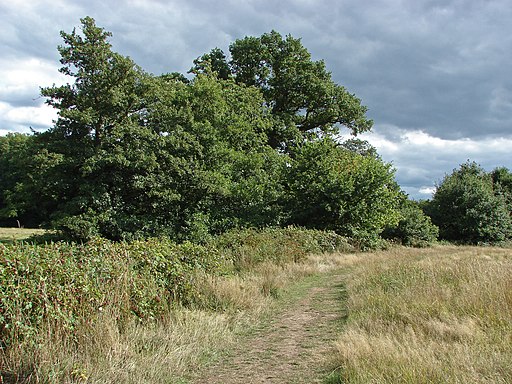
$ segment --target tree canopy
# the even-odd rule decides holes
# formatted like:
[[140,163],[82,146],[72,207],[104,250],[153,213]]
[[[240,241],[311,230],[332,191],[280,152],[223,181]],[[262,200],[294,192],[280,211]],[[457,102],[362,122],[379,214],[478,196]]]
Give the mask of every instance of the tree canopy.
[[476,163],[468,161],[445,177],[437,188],[432,200],[427,206],[427,211],[435,224],[439,226],[441,237],[448,240],[475,243],[492,243],[506,240],[512,238],[512,226],[510,196],[507,185],[510,180],[510,175],[506,169],[498,169],[491,173],[487,173]]
[[58,47],[61,56],[62,72],[71,80],[68,84],[40,89],[48,104],[58,109],[58,119],[49,131],[29,136],[10,136],[1,140],[2,152],[0,166],[5,175],[0,178],[0,215],[61,228],[74,238],[85,239],[98,235],[113,239],[124,239],[166,235],[174,238],[201,241],[209,236],[232,228],[298,225],[313,228],[332,229],[344,235],[362,238],[377,237],[385,227],[396,225],[400,217],[401,196],[391,165],[384,162],[368,143],[354,139],[340,144],[335,137],[344,126],[353,134],[369,130],[372,125],[360,100],[333,81],[323,61],[314,61],[298,39],[272,31],[259,37],[247,37],[230,44],[230,59],[218,47],[196,60],[189,76],[174,72],[157,76],[146,73],[130,59],[112,51],[109,32],[97,26],[92,18],[85,17],[80,29],[61,33],[64,43]]
[[314,137],[338,131],[339,125],[346,126],[354,135],[371,129],[373,122],[366,117],[367,108],[361,104],[361,100],[333,81],[323,61],[313,61],[309,52],[302,44],[300,40],[289,35],[283,38],[278,32],[273,31],[258,37],[247,37],[234,41],[229,48],[231,58],[229,62],[223,51],[217,48],[195,60],[195,65],[191,71],[197,73],[212,71],[223,79],[233,78],[238,84],[256,87],[261,90],[267,107],[275,118],[273,127],[269,135],[269,144],[275,148],[285,148],[306,137]]

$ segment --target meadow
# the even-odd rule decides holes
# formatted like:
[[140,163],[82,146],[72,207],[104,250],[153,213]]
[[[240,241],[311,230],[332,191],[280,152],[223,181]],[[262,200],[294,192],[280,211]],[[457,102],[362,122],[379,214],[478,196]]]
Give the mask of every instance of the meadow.
[[[221,364],[230,353],[242,354],[275,326],[270,322],[295,306],[297,314],[300,310],[300,295],[306,295],[304,281],[323,287],[334,275],[344,288],[336,306],[344,310],[339,325],[314,332],[325,344],[325,352],[307,369],[323,372],[316,382],[331,383],[512,383],[512,252],[510,248],[442,246],[421,249],[394,247],[378,252],[358,252],[341,237],[316,231],[289,229],[230,233],[210,245],[175,244],[159,240],[119,244],[101,240],[81,246],[68,244],[34,245],[17,243],[0,244],[2,345],[0,363],[4,382],[51,383],[191,383]],[[234,366],[222,369],[229,378],[229,369],[238,369]],[[262,368],[265,359],[253,362]],[[303,367],[299,361],[290,366]]]
[[364,255],[353,264],[346,281],[348,296],[347,308],[349,315],[343,330],[336,342],[336,365],[338,369],[331,382],[342,383],[512,383],[512,251],[508,249],[484,247],[470,247],[440,246],[419,250],[400,248]]
[[48,231],[41,229],[17,228],[6,228],[0,227],[0,242],[11,242],[15,241],[26,240],[33,236],[38,236],[46,234]]

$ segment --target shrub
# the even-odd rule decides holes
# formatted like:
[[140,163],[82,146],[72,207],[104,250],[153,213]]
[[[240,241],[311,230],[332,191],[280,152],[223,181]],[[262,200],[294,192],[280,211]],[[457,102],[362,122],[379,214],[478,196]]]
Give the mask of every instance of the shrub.
[[347,238],[339,235],[332,231],[324,231],[291,227],[281,229],[269,228],[259,230],[253,229],[235,230],[227,232],[213,240],[213,244],[224,255],[224,259],[229,260],[237,270],[243,269],[265,261],[270,261],[281,264],[303,260],[308,253],[315,253],[354,250]]
[[404,245],[415,247],[424,247],[429,245],[436,241],[439,233],[439,228],[433,224],[430,218],[424,214],[417,202],[406,200],[401,210],[402,217],[397,226],[392,228],[388,228],[384,231],[383,236],[388,239],[397,240]]
[[100,311],[108,310],[116,314],[120,323],[133,316],[142,320],[155,318],[170,306],[184,304],[191,300],[195,293],[194,276],[199,269],[213,274],[220,267],[219,254],[213,249],[188,243],[178,245],[166,239],[152,239],[127,243],[115,243],[99,238],[82,245],[71,244],[62,242],[43,245],[34,245],[19,243],[0,245],[0,338],[7,343],[14,339],[19,340],[34,334],[49,321],[71,331],[80,323],[93,322]]
[[440,237],[447,240],[471,243],[492,243],[504,241],[512,237],[512,220],[506,198],[503,194],[496,193],[491,176],[475,163],[466,162],[451,174],[446,176],[438,187],[431,202],[427,207],[428,212],[433,222],[439,226],[440,232]]
[[213,275],[227,272],[224,268],[227,263],[238,270],[266,261],[278,264],[300,261],[309,253],[313,253],[352,249],[346,239],[334,233],[290,227],[285,229],[246,230],[229,232],[202,246],[188,242],[177,244],[167,238],[140,240],[114,243],[97,237],[84,244],[60,242],[44,244],[20,243],[0,244],[0,339],[8,346],[24,342],[37,343],[37,335],[47,327],[63,330],[65,334],[75,337],[77,329],[96,324],[102,311],[112,314],[121,330],[130,320],[147,321],[160,318],[172,307],[197,303],[201,294],[197,278],[199,273]]

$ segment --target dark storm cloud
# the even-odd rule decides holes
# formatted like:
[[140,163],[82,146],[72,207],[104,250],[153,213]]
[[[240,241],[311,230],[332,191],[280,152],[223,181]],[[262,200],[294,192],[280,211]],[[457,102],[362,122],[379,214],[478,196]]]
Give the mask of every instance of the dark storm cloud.
[[323,59],[335,80],[362,99],[375,123],[375,134],[367,136],[387,161],[392,161],[397,169],[397,178],[405,190],[418,197],[459,164],[469,158],[482,163],[489,169],[499,165],[512,166],[508,149],[512,141],[512,79],[509,74],[512,60],[512,9],[508,0],[414,0],[365,1],[287,0],[230,0],[213,2],[200,0],[52,1],[12,1],[0,5],[0,74],[0,131],[23,130],[25,126],[50,127],[54,112],[40,108],[39,87],[66,81],[57,73],[59,56],[56,47],[62,43],[59,30],[70,31],[80,24],[79,19],[87,15],[95,18],[98,25],[113,33],[111,40],[114,50],[130,57],[146,71],[156,74],[175,71],[187,72],[195,58],[215,47],[228,51],[230,42],[248,35],[260,35],[273,29],[300,38],[315,59]]
[[370,115],[378,122],[410,129],[423,129],[444,138],[454,138],[480,136],[490,134],[510,134],[510,126],[504,116],[489,124],[490,117],[497,118],[489,102],[498,89],[507,90],[509,103],[511,88],[504,71],[512,60],[512,42],[509,23],[512,15],[506,2],[422,2],[366,2],[349,15],[348,27],[339,32],[330,27],[331,36],[341,36],[340,41],[333,37],[330,49],[325,49],[327,62],[333,69],[333,76],[354,91],[370,107]]

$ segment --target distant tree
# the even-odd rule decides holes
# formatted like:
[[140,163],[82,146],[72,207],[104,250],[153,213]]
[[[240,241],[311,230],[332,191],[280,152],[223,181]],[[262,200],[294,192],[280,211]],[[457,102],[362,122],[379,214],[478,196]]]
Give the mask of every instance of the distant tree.
[[433,223],[439,226],[441,238],[454,241],[459,241],[471,243],[490,242],[497,242],[509,239],[512,235],[512,222],[508,205],[504,195],[495,193],[492,176],[484,171],[478,164],[468,161],[445,177],[437,188],[432,200],[426,210],[432,218]]
[[277,203],[285,158],[267,145],[267,133],[274,122],[263,106],[264,102],[258,89],[237,84],[234,80],[220,79],[212,73],[201,73],[191,81],[176,73],[150,77],[129,60],[112,51],[108,41],[109,33],[96,26],[93,19],[85,17],[82,21],[82,32],[62,33],[65,44],[59,48],[64,66],[61,70],[75,81],[64,86],[44,88],[41,93],[48,98],[48,103],[59,110],[59,118],[54,127],[37,137],[38,143],[59,160],[46,172],[47,192],[37,196],[57,204],[51,214],[54,224],[75,238],[84,239],[97,235],[115,239],[167,235],[177,239],[198,238],[208,233],[222,231],[235,226],[261,226],[279,223],[281,210]]
[[21,194],[24,186],[23,182],[25,178],[25,169],[30,150],[29,151],[31,136],[17,133],[10,133],[5,136],[0,136],[0,223],[5,226],[17,226],[16,220],[20,220],[24,225],[26,220],[25,213],[26,209],[16,206],[15,201],[20,197],[16,194]]
[[49,213],[54,209],[54,201],[45,198],[45,193],[49,190],[48,181],[45,176],[47,170],[60,161],[60,156],[52,154],[40,146],[36,140],[38,136],[15,133],[11,133],[0,138],[0,224],[10,226],[22,225],[28,227],[36,227],[49,224]]
[[321,141],[306,143],[295,150],[293,154],[293,161],[288,168],[285,199],[289,214],[289,223],[311,228],[334,230],[341,234],[372,243],[386,227],[396,225],[400,217],[399,210],[401,196],[399,188],[394,178],[394,171],[390,165],[374,157],[361,155],[340,147],[332,140],[326,139]]
[[[55,207],[51,213],[52,221],[84,238],[97,233],[96,223],[100,217],[107,217],[110,208],[117,203],[111,199],[111,183],[118,177],[115,171],[116,165],[127,160],[118,151],[121,140],[137,136],[138,123],[143,116],[145,108],[143,96],[148,85],[148,76],[128,58],[113,52],[107,39],[112,35],[96,25],[91,17],[81,19],[82,27],[79,33],[75,29],[70,33],[60,32],[65,44],[58,47],[62,66],[59,71],[75,80],[70,84],[41,88],[41,94],[47,98],[47,103],[58,110],[59,118],[51,129],[37,136],[37,142],[52,158],[59,159],[52,166],[45,170],[46,188],[39,191],[39,199],[54,202]],[[144,158],[140,158],[139,164],[144,163]],[[126,178],[130,173],[125,169]]]
[[383,236],[388,239],[400,241],[401,244],[414,247],[424,247],[429,245],[437,240],[439,233],[439,228],[433,224],[430,217],[424,214],[424,213],[419,202],[410,200],[405,196],[402,205],[401,203],[400,211],[401,217],[397,225],[389,227],[384,231]]
[[350,151],[364,156],[379,157],[378,152],[377,154],[377,149],[373,146],[367,141],[356,138],[352,138],[341,142],[340,146]]
[[[205,70],[205,62],[210,61],[210,69],[217,72],[220,78],[233,77],[237,83],[256,87],[261,90],[267,106],[276,120],[269,136],[271,147],[284,149],[288,146],[307,138],[338,132],[340,124],[355,134],[370,130],[373,122],[365,117],[367,108],[361,105],[361,100],[333,81],[323,61],[313,61],[310,54],[300,41],[289,35],[284,38],[277,32],[273,31],[258,37],[247,37],[235,41],[230,47],[231,60],[228,62],[223,52],[217,48],[197,60],[192,72],[200,72]],[[229,69],[230,75],[225,74]]]

